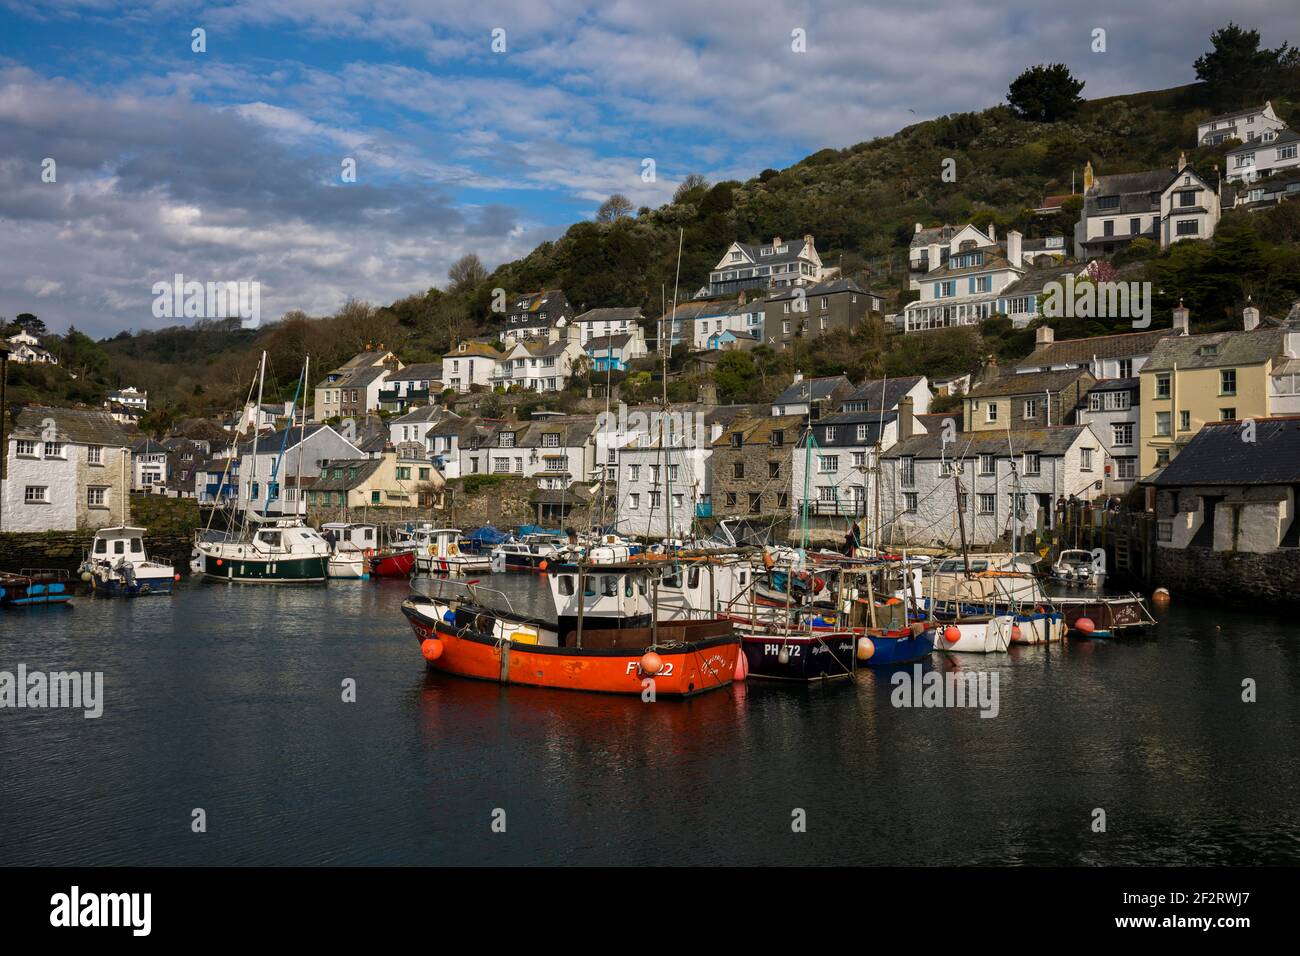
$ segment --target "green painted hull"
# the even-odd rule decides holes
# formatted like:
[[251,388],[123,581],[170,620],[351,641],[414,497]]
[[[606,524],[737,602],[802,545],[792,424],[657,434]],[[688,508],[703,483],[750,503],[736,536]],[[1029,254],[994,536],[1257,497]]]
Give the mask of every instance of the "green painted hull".
[[325,581],[327,569],[327,556],[317,556],[269,561],[242,558],[222,559],[207,554],[203,556],[203,574],[216,579],[244,583],[316,583]]

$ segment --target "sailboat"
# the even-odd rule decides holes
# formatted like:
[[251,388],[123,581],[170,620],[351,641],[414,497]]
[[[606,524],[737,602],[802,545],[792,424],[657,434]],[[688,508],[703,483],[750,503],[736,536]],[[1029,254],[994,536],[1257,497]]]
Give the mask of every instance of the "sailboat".
[[[266,486],[266,500],[261,514],[251,492],[242,522],[234,536],[212,539],[200,533],[195,544],[194,569],[205,576],[241,583],[323,583],[327,577],[331,547],[319,533],[305,524],[297,515],[270,515],[265,511],[278,494],[276,477],[291,426],[282,437],[281,450]],[[256,488],[259,434],[255,422],[249,488]],[[262,404],[266,359],[265,350],[260,361],[257,408]],[[299,406],[298,399],[308,374],[309,362],[295,391],[289,422]],[[306,414],[304,409],[302,429],[305,434]]]

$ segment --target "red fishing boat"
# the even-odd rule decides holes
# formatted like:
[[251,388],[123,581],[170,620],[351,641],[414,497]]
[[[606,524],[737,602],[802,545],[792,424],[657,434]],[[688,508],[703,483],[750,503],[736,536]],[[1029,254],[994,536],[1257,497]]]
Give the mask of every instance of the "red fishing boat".
[[589,571],[569,565],[549,577],[557,616],[554,623],[482,604],[474,581],[465,584],[469,600],[453,601],[414,593],[401,605],[430,670],[503,683],[597,692],[644,695],[652,688],[655,696],[685,697],[728,686],[736,674],[741,642],[730,621],[712,617],[699,620],[657,621],[647,598],[646,580],[656,571],[642,566],[600,566]]
[[370,572],[373,577],[410,577],[415,565],[415,550],[395,550],[376,553],[370,557]]

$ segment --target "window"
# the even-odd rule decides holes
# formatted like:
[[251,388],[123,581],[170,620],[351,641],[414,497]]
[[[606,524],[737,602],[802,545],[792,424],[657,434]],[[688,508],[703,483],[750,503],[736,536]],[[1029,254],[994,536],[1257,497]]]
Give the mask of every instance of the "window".
[[662,497],[660,492],[656,491],[652,491],[649,495],[649,505],[652,510],[656,510],[660,508],[662,503]]
[[996,497],[994,494],[982,493],[978,495],[978,513],[984,515],[991,515],[995,513],[996,505]]
[[421,467],[418,472],[420,480],[425,481],[430,480],[430,469]]
[[744,463],[739,461],[734,463],[733,464],[733,479],[744,479],[745,475]]
[[16,442],[16,455],[19,457],[36,457],[36,444],[34,440],[18,439]]
[[1185,190],[1178,193],[1178,205],[1182,208],[1189,208],[1196,205],[1197,197],[1197,190]]
[[731,446],[738,448],[743,446],[743,432],[735,432],[730,435],[731,442]]
[[1102,409],[1103,397],[1100,393],[1091,393],[1088,395],[1089,403],[1089,411],[1099,411]]
[[737,503],[737,496],[735,492],[726,492],[726,505],[733,508]]
[[838,455],[820,455],[818,458],[818,473],[823,474],[834,473],[838,471]]
[[[102,464],[103,458],[103,446],[97,445],[89,445],[87,448],[87,460],[89,464],[97,465]],[[186,455],[187,460],[190,456]]]
[[680,493],[675,493],[672,495],[673,507],[675,510],[679,510],[683,507],[684,501],[684,496]]
[[828,443],[835,441],[837,430],[835,426],[826,426],[824,433],[824,441]]
[[24,501],[29,504],[38,503],[48,503],[49,501],[47,486],[25,486]]
[[1169,373],[1160,373],[1155,376],[1155,398],[1169,398],[1171,394],[1171,377]]
[[669,464],[669,482],[676,482],[680,480],[680,466],[675,464]]
[[995,474],[995,455],[987,453],[982,453],[979,457],[979,474],[986,476]]
[[629,496],[629,506],[631,510],[639,510],[640,506],[640,493],[631,493]]
[[1179,410],[1179,422],[1178,429],[1180,432],[1191,431],[1190,416],[1190,412],[1187,410]]
[[783,430],[777,429],[779,430],[773,430],[770,437],[770,443],[772,447],[780,447],[783,443],[784,437]]
[[1167,437],[1171,435],[1171,413],[1167,411],[1155,412],[1154,433],[1157,437]]
[[1115,209],[1119,207],[1120,203],[1120,196],[1116,195],[1098,197],[1096,205],[1098,209]]
[[65,458],[64,445],[60,442],[45,442],[44,447],[44,457],[48,459],[51,458]]
[[1038,414],[1038,399],[1028,399],[1024,401],[1024,418],[1028,420],[1033,420],[1037,418]]
[[1115,459],[1116,463],[1117,478],[1124,480],[1129,480],[1137,477],[1137,459],[1133,457],[1120,457]]
[[1220,421],[1231,421],[1236,420],[1236,407],[1225,407],[1220,409]]
[[749,499],[749,514],[758,514],[761,510],[761,493],[750,493],[748,497]]
[[634,464],[629,466],[629,481],[635,482],[640,480],[640,464]]
[[1176,222],[1176,235],[1183,236],[1193,235],[1198,235],[1198,221],[1194,219],[1183,219]]
[[1170,460],[1170,450],[1167,448],[1160,448],[1156,450],[1156,467],[1162,467],[1168,465]]
[[1041,474],[1041,457],[1039,453],[1027,452],[1024,457],[1026,475],[1037,475]]
[[864,467],[866,463],[866,453],[859,451],[857,452],[853,452],[851,457],[852,461],[852,466],[855,468]]
[[901,483],[905,486],[915,486],[915,459],[911,456],[902,456],[900,459]]
[[780,462],[776,461],[769,461],[768,466],[769,478],[780,478]]
[[410,479],[410,467],[396,467],[396,479],[400,481]]
[[1237,391],[1236,369],[1225,369],[1220,371],[1220,395],[1235,395]]
[[1114,220],[1107,219],[1103,221],[1103,236],[1108,237],[1113,237],[1115,233],[1114,226]]
[[1080,470],[1084,472],[1091,472],[1093,468],[1093,455],[1094,449],[1090,448],[1082,448],[1080,451]]
[[788,508],[788,492],[778,492],[776,497],[777,509],[782,510]]
[[97,508],[102,508],[107,507],[107,487],[102,487],[92,486],[87,489],[87,503],[88,507]]
[[1128,447],[1133,445],[1133,423],[1114,423],[1112,426],[1112,445],[1118,447]]
[[558,433],[544,433],[542,437],[542,447],[559,447],[560,441],[559,442],[560,437]]
[[859,424],[856,428],[856,440],[860,442],[866,442],[868,439],[869,426],[865,424]]
[[1172,541],[1172,533],[1173,525],[1172,521],[1159,521],[1157,524],[1157,535],[1158,541],[1164,542],[1168,542]]
[[986,406],[986,423],[998,422],[998,404],[994,401],[989,401]]
[[1279,160],[1286,159],[1293,159],[1297,158],[1298,152],[1297,144],[1291,144],[1278,147],[1277,155]]
[[1141,221],[1140,217],[1135,217],[1129,219],[1129,231],[1131,235],[1138,235],[1141,231]]
[[918,493],[914,492],[905,492],[903,495],[904,510],[908,513],[916,513],[918,506]]
[[1119,359],[1117,363],[1118,371],[1118,377],[1123,378],[1128,378],[1132,377],[1133,371],[1133,363],[1132,359]]

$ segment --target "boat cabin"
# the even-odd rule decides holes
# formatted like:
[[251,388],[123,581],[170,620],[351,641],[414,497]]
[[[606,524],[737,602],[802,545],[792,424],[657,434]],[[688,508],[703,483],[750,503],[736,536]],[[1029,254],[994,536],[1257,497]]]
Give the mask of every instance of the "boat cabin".
[[143,539],[144,528],[123,527],[101,528],[96,532],[91,551],[92,560],[109,562],[114,564],[123,559],[129,563],[143,563],[148,561]]
[[334,551],[363,551],[376,549],[378,542],[378,528],[373,525],[356,523],[330,522],[322,525],[321,530],[327,541],[333,540]]

